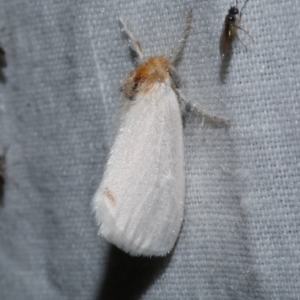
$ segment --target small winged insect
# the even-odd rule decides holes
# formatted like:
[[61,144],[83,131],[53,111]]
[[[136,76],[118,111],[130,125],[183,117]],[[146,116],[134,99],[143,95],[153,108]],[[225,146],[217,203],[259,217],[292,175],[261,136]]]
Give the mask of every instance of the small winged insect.
[[220,46],[219,44],[220,55],[223,57],[227,55],[236,36],[238,39],[242,44],[245,48],[247,50],[246,46],[243,43],[239,38],[237,31],[239,29],[245,32],[252,40],[253,42],[253,38],[244,30],[236,23],[240,23],[242,18],[242,11],[248,1],[249,0],[246,0],[241,10],[238,9],[238,0],[236,0],[236,5],[231,7],[230,8],[224,22],[222,33],[220,39]]

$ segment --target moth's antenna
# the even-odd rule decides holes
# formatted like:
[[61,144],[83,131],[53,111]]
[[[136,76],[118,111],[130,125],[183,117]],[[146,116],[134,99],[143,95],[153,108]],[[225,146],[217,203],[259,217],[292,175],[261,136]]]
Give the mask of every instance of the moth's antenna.
[[129,40],[129,46],[133,53],[136,58],[137,62],[138,63],[142,62],[144,58],[142,51],[142,49],[139,43],[135,37],[133,35],[129,29],[126,23],[120,15],[119,20],[122,26],[122,31],[128,36]]
[[175,65],[177,64],[179,60],[184,47],[185,43],[187,39],[193,16],[193,12],[191,8],[188,13],[188,14],[185,27],[181,37],[179,41],[177,43],[173,48],[171,52],[170,59],[170,61],[171,65]]
[[246,5],[249,0],[246,0],[243,6],[240,11],[240,13],[241,13],[243,9]]

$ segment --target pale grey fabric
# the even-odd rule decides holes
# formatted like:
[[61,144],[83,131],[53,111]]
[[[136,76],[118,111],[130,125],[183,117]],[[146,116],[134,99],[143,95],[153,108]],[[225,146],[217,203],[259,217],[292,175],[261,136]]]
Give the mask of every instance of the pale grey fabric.
[[[0,147],[10,146],[7,153],[7,184],[0,212],[0,300],[26,299],[209,299],[300,299],[300,206],[299,202],[300,158],[299,52],[300,36],[299,29],[300,1],[266,1],[250,0],[244,11],[242,27],[250,31],[255,43],[240,31],[240,36],[247,47],[247,52],[240,43],[235,43],[232,57],[222,64],[218,52],[218,43],[223,21],[231,3],[227,1],[138,1],[105,0],[77,1],[45,1],[1,0],[0,25],[6,28],[0,41],[7,52],[8,67],[4,69],[0,89]],[[110,246],[97,235],[97,228],[90,209],[91,198],[101,179],[107,156],[116,128],[118,103],[120,99],[119,82],[134,67],[126,41],[120,30],[117,17],[123,15],[147,55],[167,53],[179,38],[189,7],[194,9],[193,25],[179,69],[186,98],[201,104],[214,114],[230,118],[233,125],[227,130],[208,125],[202,127],[200,119],[187,117],[184,133],[185,138],[187,186],[184,224],[174,252],[165,258],[133,258]]]

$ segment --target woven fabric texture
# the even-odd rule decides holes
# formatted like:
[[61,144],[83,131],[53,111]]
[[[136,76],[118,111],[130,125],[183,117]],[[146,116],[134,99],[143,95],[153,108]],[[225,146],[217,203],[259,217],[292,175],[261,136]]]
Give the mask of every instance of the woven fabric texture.
[[[0,152],[7,147],[5,193],[0,205],[0,300],[121,299],[198,299],[204,300],[249,299],[300,299],[300,126],[299,82],[300,66],[299,54],[300,36],[299,29],[300,1],[280,0],[266,1],[250,0],[244,10],[241,26],[252,35],[254,42],[240,29],[239,35],[248,50],[239,42],[234,43],[232,55],[221,62],[218,44],[223,22],[232,1],[183,1],[137,0],[43,1],[1,0],[0,21],[1,32],[0,41],[7,54],[8,66],[0,73]],[[98,229],[91,211],[91,199],[102,177],[108,152],[115,134],[120,100],[120,82],[134,66],[127,41],[120,29],[117,16],[122,15],[139,41],[146,55],[168,54],[180,36],[190,7],[194,14],[192,28],[178,69],[183,85],[182,91],[187,99],[202,105],[213,114],[229,118],[232,126],[227,130],[210,125],[190,115],[186,119],[184,131],[187,186],[184,223],[174,251],[165,258],[134,258],[113,247],[97,235]]]

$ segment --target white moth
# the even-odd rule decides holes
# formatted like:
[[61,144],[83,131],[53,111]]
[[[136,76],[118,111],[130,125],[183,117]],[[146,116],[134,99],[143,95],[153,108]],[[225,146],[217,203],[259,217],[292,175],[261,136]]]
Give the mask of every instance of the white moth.
[[137,56],[137,67],[129,73],[122,83],[124,102],[123,114],[120,127],[111,150],[102,181],[92,201],[93,208],[97,222],[100,227],[99,232],[106,240],[132,255],[163,256],[171,251],[178,237],[183,219],[185,195],[185,175],[182,114],[180,104],[185,101],[180,96],[179,86],[180,82],[175,67],[180,56],[187,38],[192,16],[192,10],[188,15],[186,25],[180,40],[173,49],[170,57],[156,56],[145,59],[139,43],[133,36],[122,19],[120,19],[124,31],[129,38],[130,46]]

